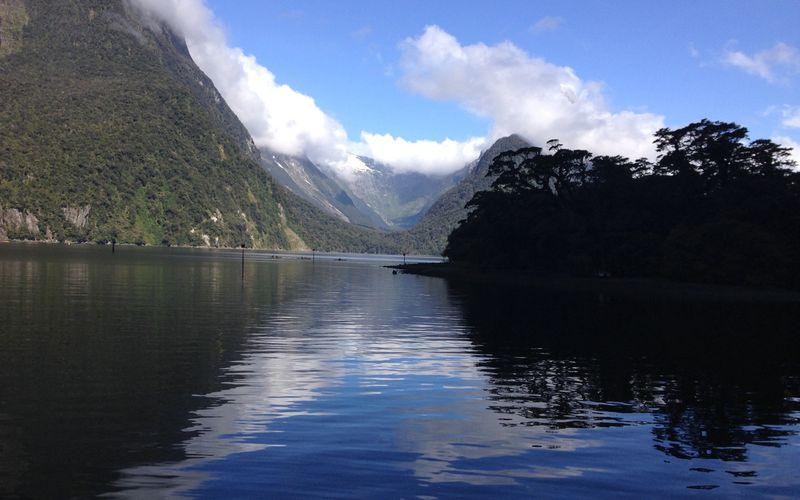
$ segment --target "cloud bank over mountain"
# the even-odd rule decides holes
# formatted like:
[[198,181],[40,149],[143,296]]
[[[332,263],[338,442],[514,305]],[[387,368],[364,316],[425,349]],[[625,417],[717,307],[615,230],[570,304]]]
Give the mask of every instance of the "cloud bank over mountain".
[[420,37],[408,39],[403,43],[403,82],[406,88],[430,99],[456,102],[475,115],[492,118],[491,140],[513,133],[519,133],[534,144],[543,144],[546,140],[557,138],[568,147],[587,149],[596,153],[626,155],[634,158],[653,155],[653,133],[664,125],[664,117],[654,114],[625,111],[618,113],[611,112],[604,100],[601,83],[581,81],[572,68],[557,65],[530,56],[508,41],[491,47],[483,44],[461,45],[457,39],[437,26],[428,26]]
[[662,116],[648,113],[612,112],[604,100],[601,83],[580,80],[573,69],[530,56],[510,42],[489,46],[483,44],[465,45],[438,26],[428,26],[419,37],[407,39],[401,43],[401,82],[405,89],[428,99],[455,102],[468,112],[491,120],[492,125],[485,137],[474,137],[459,141],[449,139],[409,141],[392,135],[361,131],[357,142],[350,140],[344,127],[316,104],[313,98],[294,90],[242,49],[230,46],[225,33],[211,10],[200,0],[128,0],[134,5],[168,24],[185,38],[190,51],[197,64],[212,80],[229,105],[250,132],[258,146],[291,155],[306,154],[312,161],[329,165],[345,176],[353,171],[348,152],[369,156],[400,171],[416,171],[431,174],[452,172],[472,160],[496,138],[514,133],[520,134],[533,143],[542,144],[548,139],[557,138],[568,147],[585,148],[597,153],[623,154],[633,158],[653,155],[652,134],[665,123]]
[[399,137],[395,137],[390,134],[374,134],[362,131],[360,143],[353,147],[360,154],[371,157],[381,162],[392,166],[397,172],[406,172],[413,171],[428,174],[442,174],[454,171],[478,157],[481,151],[491,145],[486,143],[486,139],[482,137],[474,137],[462,142],[449,139],[437,142],[428,140],[408,141]]
[[200,0],[129,0],[164,22],[185,38],[191,54],[197,65],[209,76],[228,104],[248,130],[259,147],[266,147],[281,153],[295,155],[306,154],[318,161],[333,163],[345,160],[347,155],[347,134],[343,127],[319,108],[311,97],[296,91],[287,85],[278,83],[274,74],[258,62],[254,56],[245,54],[241,48],[229,47],[225,33],[209,8]]

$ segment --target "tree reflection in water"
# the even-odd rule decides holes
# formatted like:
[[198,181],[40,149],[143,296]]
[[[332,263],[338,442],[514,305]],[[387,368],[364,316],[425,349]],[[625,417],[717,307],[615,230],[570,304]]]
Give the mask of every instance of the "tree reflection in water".
[[556,293],[519,288],[505,289],[451,282],[450,289],[472,328],[472,340],[486,355],[483,367],[490,376],[492,409],[501,414],[504,425],[544,426],[553,429],[590,428],[630,425],[644,420],[652,422],[654,447],[672,457],[683,459],[701,458],[746,462],[752,445],[782,447],[800,422],[800,345],[795,328],[800,318],[800,306],[793,304],[633,299],[629,297]]

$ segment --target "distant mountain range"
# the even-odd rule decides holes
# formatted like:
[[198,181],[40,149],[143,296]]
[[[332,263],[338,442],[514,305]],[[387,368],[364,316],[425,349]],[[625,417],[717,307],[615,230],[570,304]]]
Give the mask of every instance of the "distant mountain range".
[[305,157],[281,155],[262,148],[262,164],[278,183],[330,214],[357,225],[394,231],[412,228],[440,196],[468,174],[469,165],[452,174],[434,176],[413,172],[397,172],[391,166],[367,157],[353,155],[351,161],[362,167],[347,175],[338,174],[333,169],[317,165]]
[[398,173],[390,166],[366,157],[354,157],[363,166],[347,177],[338,175],[330,169],[319,167],[308,159],[275,154],[262,149],[262,163],[278,182],[323,210],[353,224],[391,231],[386,238],[405,252],[439,255],[444,248],[449,234],[467,214],[465,206],[475,193],[489,188],[493,180],[487,176],[489,166],[496,156],[505,151],[529,147],[529,143],[518,135],[512,135],[498,140],[476,159],[454,173],[442,176],[430,176],[418,173]]
[[398,172],[391,166],[367,157],[360,156],[356,158],[367,167],[359,170],[351,176],[340,179],[354,195],[362,200],[382,217],[389,227],[396,230],[409,228],[416,224],[439,196],[457,183],[465,175],[465,168],[452,174],[435,176],[412,172]]
[[308,158],[278,154],[262,148],[261,155],[261,162],[263,166],[272,176],[275,181],[287,188],[292,192],[330,214],[352,224],[386,230],[391,228],[381,216],[360,199],[347,192],[335,178],[326,174],[312,162]]
[[476,192],[488,189],[494,179],[487,176],[489,167],[496,156],[503,152],[531,146],[526,140],[517,135],[512,135],[498,140],[458,174],[463,176],[456,184],[437,199],[417,224],[407,231],[391,235],[401,248],[407,248],[419,253],[439,255],[443,251],[450,233],[467,214],[466,204]]
[[43,0],[0,0],[0,173],[0,238],[176,245],[223,246],[375,252],[441,253],[451,229],[466,215],[464,205],[476,191],[491,184],[485,175],[490,162],[499,152],[529,145],[517,135],[501,139],[472,163],[452,174],[434,177],[416,173],[397,173],[392,167],[362,156],[352,158],[364,167],[345,177],[303,158],[257,149],[248,133],[210,81],[194,63],[184,41],[163,24],[145,18],[125,0],[74,0],[66,3]]

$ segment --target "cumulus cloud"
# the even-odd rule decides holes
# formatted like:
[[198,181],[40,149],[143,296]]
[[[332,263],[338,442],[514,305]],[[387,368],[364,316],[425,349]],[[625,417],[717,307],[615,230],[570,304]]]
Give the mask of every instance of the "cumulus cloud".
[[315,161],[330,163],[346,161],[347,135],[343,127],[318,107],[312,98],[276,81],[275,75],[258,63],[254,56],[245,54],[241,49],[228,46],[226,35],[215,19],[212,11],[200,0],[134,0],[134,3],[167,22],[172,28],[185,37],[191,54],[198,66],[209,76],[228,104],[249,131],[257,145],[282,153],[295,155],[306,154]]
[[551,31],[555,31],[560,27],[563,22],[563,19],[559,17],[549,16],[545,16],[540,19],[535,23],[531,26],[530,31],[535,34],[539,34]]
[[427,140],[421,140],[410,142],[390,134],[373,134],[366,132],[361,132],[361,143],[355,147],[361,155],[367,156],[394,167],[396,171],[403,172],[414,171],[429,174],[441,174],[454,171],[478,157],[483,147],[487,146],[485,138],[475,137],[463,142],[447,139],[439,142]]
[[[462,167],[477,156],[482,139],[471,139],[463,143],[447,139],[439,142],[425,140],[410,142],[400,138],[362,132],[360,143],[351,143],[343,126],[319,108],[314,99],[278,82],[274,74],[256,60],[254,56],[246,54],[239,48],[230,47],[225,34],[211,10],[200,0],[130,0],[136,5],[148,13],[166,22],[178,33],[184,36],[194,61],[211,79],[226,101],[248,130],[257,145],[281,153],[293,155],[306,155],[313,161],[331,167],[339,174],[346,177],[364,168],[348,151],[354,151],[390,165],[401,171],[420,171],[428,173],[446,173]],[[364,27],[352,34],[356,37],[368,36],[372,28]]]
[[492,119],[493,125],[489,135],[490,140],[517,132],[537,145],[556,137],[569,148],[584,148],[599,154],[623,154],[633,158],[654,156],[653,133],[664,125],[663,117],[655,114],[626,111],[615,113],[609,110],[602,93],[602,87],[599,83],[581,80],[571,68],[552,64],[542,59],[530,56],[510,42],[489,46],[483,44],[461,45],[457,39],[437,26],[428,26],[420,37],[405,40],[402,45],[403,83],[407,89],[430,99],[456,102],[475,115]]
[[784,106],[782,109],[782,118],[783,116],[782,124],[787,127],[800,128],[800,106],[795,107],[791,106]]
[[389,134],[378,134],[362,131],[357,142],[350,141],[344,127],[320,108],[313,99],[278,81],[275,75],[242,49],[229,46],[225,33],[203,0],[128,0],[165,22],[185,38],[195,63],[209,76],[228,104],[247,128],[258,146],[291,155],[306,155],[314,161],[331,167],[344,177],[362,168],[350,152],[372,157],[399,170],[441,174],[454,171],[472,160],[495,139],[513,133],[519,133],[538,145],[551,138],[558,138],[568,147],[585,148],[597,153],[624,154],[633,158],[653,155],[652,133],[663,125],[663,117],[647,113],[611,112],[604,101],[600,84],[580,80],[572,69],[531,57],[509,42],[493,46],[480,44],[463,46],[452,36],[436,26],[427,27],[422,35],[401,43],[403,82],[408,89],[430,99],[453,101],[475,115],[491,118],[493,124],[486,137],[475,137],[460,141],[450,139],[409,141]]
[[759,77],[772,83],[784,80],[787,76],[800,73],[800,51],[796,48],[779,41],[774,47],[757,53],[751,56],[741,51],[727,51],[722,59],[724,63]]

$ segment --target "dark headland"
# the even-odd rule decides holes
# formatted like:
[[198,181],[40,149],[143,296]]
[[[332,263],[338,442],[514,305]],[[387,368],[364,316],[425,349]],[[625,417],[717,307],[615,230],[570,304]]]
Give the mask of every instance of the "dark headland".
[[416,263],[395,265],[386,267],[400,271],[400,273],[443,278],[456,282],[505,287],[519,287],[557,293],[588,293],[631,298],[718,302],[800,303],[800,292],[778,288],[680,282],[657,278],[643,278],[585,277],[546,275],[518,270],[488,269],[479,269],[447,263]]
[[655,135],[658,160],[640,159],[633,161],[620,156],[596,156],[587,151],[565,149],[557,140],[549,141],[547,151],[534,146],[497,155],[487,172],[494,179],[489,190],[478,192],[467,205],[470,213],[449,235],[444,254],[449,264],[405,266],[403,271],[462,280],[542,287],[557,290],[712,300],[781,301],[797,302],[800,294],[800,174],[787,149],[765,139],[749,140],[747,129],[736,124],[703,120],[678,129],[660,129]]

